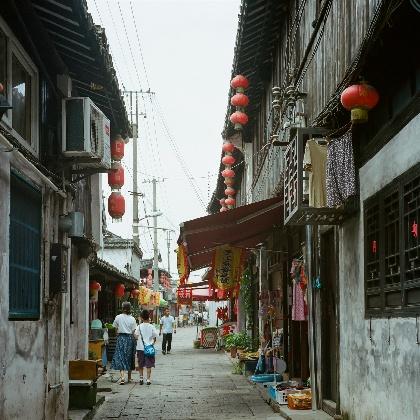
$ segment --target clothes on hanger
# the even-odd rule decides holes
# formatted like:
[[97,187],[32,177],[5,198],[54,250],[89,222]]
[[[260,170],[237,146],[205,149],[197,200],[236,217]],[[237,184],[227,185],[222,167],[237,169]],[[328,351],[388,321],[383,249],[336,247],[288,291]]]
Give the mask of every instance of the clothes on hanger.
[[356,195],[357,191],[352,139],[352,132],[349,130],[340,137],[334,139],[328,143],[327,150],[326,177],[327,207],[336,207],[341,205],[350,197]]
[[326,187],[326,173],[327,151],[327,143],[324,138],[321,145],[321,140],[309,139],[306,144],[303,161],[304,169],[309,172],[309,206],[318,208],[322,207],[326,207],[327,200]]

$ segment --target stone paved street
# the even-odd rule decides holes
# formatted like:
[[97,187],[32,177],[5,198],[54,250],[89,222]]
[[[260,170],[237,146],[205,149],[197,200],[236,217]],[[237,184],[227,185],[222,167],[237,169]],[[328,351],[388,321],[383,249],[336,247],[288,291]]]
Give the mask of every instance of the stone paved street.
[[[174,337],[172,354],[164,356],[159,352],[157,356],[156,367],[152,373],[152,386],[138,385],[138,372],[133,377],[135,384],[118,385],[111,382],[110,378],[106,376],[102,377],[98,384],[99,388],[112,388],[111,392],[104,392],[106,399],[93,419],[97,420],[101,419],[120,418],[125,420],[144,419],[223,419],[241,419],[245,418],[260,419],[275,419],[279,417],[261,397],[255,387],[247,382],[245,376],[232,374],[232,365],[225,353],[212,350],[192,349],[192,342],[195,337],[196,331],[193,327],[179,329]],[[157,347],[161,347],[159,339]]]

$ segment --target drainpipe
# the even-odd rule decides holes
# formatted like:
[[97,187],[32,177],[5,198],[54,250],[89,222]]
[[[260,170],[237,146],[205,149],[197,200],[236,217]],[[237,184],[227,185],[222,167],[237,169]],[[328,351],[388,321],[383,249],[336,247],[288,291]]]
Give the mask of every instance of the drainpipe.
[[316,366],[315,349],[315,319],[315,305],[311,280],[313,277],[314,272],[313,261],[313,226],[307,224],[306,229],[306,262],[308,273],[309,282],[308,283],[308,303],[309,307],[308,314],[308,336],[309,342],[310,364],[312,399],[312,410],[317,411],[317,393],[316,374],[315,370]]

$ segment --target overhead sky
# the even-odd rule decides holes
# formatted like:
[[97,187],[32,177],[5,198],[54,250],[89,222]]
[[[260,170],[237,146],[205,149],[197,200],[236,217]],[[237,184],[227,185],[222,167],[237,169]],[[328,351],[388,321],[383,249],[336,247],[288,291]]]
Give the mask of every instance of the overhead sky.
[[[122,90],[151,90],[155,95],[144,94],[139,96],[141,112],[146,113],[146,118],[140,117],[139,130],[139,188],[146,196],[139,201],[140,218],[152,212],[152,186],[148,181],[155,177],[161,180],[157,188],[157,208],[164,213],[158,220],[158,226],[173,229],[171,248],[171,272],[176,272],[176,257],[174,252],[181,222],[205,215],[205,210],[216,184],[222,141],[221,133],[227,108],[229,87],[238,19],[240,0],[88,0],[89,11],[92,15],[95,23],[104,26]],[[126,184],[122,191],[126,198],[126,212],[121,223],[113,223],[108,219],[108,230],[127,238],[131,238],[132,232],[132,172],[132,141],[123,160],[126,167]],[[153,258],[152,229],[140,228],[140,245],[146,258]],[[158,238],[163,267],[167,268],[167,248],[166,235],[160,230]],[[178,160],[183,161],[194,180],[199,197]],[[152,219],[144,219],[141,224],[152,226]],[[104,192],[106,198],[109,194],[104,176]],[[178,159],[174,147],[179,150]],[[166,131],[163,120],[170,134]]]

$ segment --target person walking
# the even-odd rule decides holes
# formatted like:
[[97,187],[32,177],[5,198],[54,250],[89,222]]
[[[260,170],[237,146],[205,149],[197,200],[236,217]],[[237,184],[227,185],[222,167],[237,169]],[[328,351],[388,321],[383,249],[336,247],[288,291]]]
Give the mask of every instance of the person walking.
[[146,368],[146,384],[151,386],[151,368],[155,366],[155,356],[146,356],[144,353],[144,346],[154,345],[156,341],[157,335],[157,331],[154,325],[150,324],[150,315],[148,310],[142,310],[140,317],[140,323],[135,330],[134,334],[137,339],[137,348],[138,368],[140,377],[139,384],[142,385],[144,384],[144,368]]
[[160,328],[159,335],[161,335],[163,330],[162,350],[162,354],[170,354],[171,350],[172,337],[172,333],[176,333],[176,326],[174,317],[170,313],[169,308],[164,309],[164,315],[160,321]]
[[131,314],[131,304],[128,302],[122,302],[122,313],[116,316],[113,325],[117,330],[117,339],[115,351],[111,364],[111,369],[118,370],[120,371],[120,377],[119,384],[123,385],[125,382],[124,371],[128,371],[128,382],[131,382],[131,373],[135,368],[135,339],[133,334],[137,326],[135,318]]

